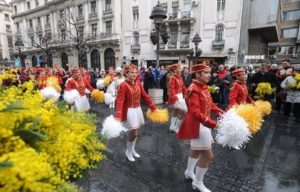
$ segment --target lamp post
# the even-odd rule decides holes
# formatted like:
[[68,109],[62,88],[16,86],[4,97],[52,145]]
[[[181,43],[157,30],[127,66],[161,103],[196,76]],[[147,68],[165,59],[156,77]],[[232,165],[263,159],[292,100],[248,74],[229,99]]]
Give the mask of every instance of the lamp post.
[[25,67],[24,64],[21,53],[21,49],[24,45],[23,40],[22,42],[21,36],[18,36],[16,41],[15,44],[15,45],[18,49],[18,55],[20,62],[20,67]]
[[158,4],[154,7],[150,16],[150,19],[153,20],[154,24],[155,24],[155,28],[157,32],[157,39],[156,43],[157,47],[157,58],[156,67],[159,67],[159,45],[160,29],[161,25],[163,22],[163,20],[167,18],[165,11],[160,4],[158,0]]
[[[202,42],[201,38],[198,33],[196,33],[193,38],[192,41],[193,42],[195,46],[195,50],[192,50],[191,53],[190,52],[192,59],[194,55],[195,57],[195,63],[197,63],[198,58],[201,56],[202,52],[201,48],[198,48],[199,43]],[[190,63],[188,64],[190,65]],[[190,66],[188,67],[190,68]]]

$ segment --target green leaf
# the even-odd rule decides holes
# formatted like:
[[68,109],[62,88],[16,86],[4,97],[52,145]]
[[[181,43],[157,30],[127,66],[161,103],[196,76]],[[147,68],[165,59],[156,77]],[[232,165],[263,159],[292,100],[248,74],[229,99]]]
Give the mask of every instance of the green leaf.
[[0,172],[2,170],[13,166],[13,163],[11,161],[7,160],[6,160],[2,162],[0,162]]
[[37,144],[38,141],[42,141],[46,139],[46,136],[43,134],[33,130],[17,129],[19,130],[15,130],[15,134],[21,138],[24,142],[33,148],[37,150],[39,150],[39,146]]
[[1,112],[9,112],[17,110],[21,110],[24,109],[24,108],[21,101],[17,101],[14,103],[12,103],[7,106],[6,107],[6,108],[0,111]]

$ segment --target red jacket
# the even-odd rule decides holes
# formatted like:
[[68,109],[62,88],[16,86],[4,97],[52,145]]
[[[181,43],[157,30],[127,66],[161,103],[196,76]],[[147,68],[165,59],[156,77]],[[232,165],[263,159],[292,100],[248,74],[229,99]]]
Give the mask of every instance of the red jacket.
[[237,81],[235,81],[232,85],[230,90],[229,97],[229,104],[227,108],[228,109],[235,105],[237,105],[247,103],[254,103],[253,99],[249,96],[248,91],[248,90],[247,86],[245,82]]
[[224,111],[218,107],[213,102],[209,91],[207,86],[196,80],[194,80],[190,86],[187,91],[186,98],[188,108],[188,112],[185,117],[180,127],[177,137],[179,139],[194,139],[199,137],[199,133],[200,123],[209,128],[215,128],[218,123],[210,118],[211,111],[218,114]]
[[58,82],[61,86],[63,83],[64,71],[60,69],[56,69],[58,70],[55,72],[54,71],[54,75],[58,80]]
[[46,84],[48,76],[46,75],[40,75],[37,77],[38,87],[40,89],[42,89],[46,87],[47,85]]
[[169,81],[168,87],[169,91],[168,104],[171,105],[175,104],[175,103],[178,99],[176,95],[176,94],[181,93],[183,94],[183,98],[184,97],[186,92],[186,88],[185,86],[181,75],[172,75]]
[[81,78],[79,79],[75,79],[71,78],[67,80],[66,86],[64,90],[64,91],[68,91],[72,89],[74,89],[78,90],[78,91],[81,96],[85,96],[86,95],[85,91],[86,87],[91,93],[94,89],[90,84],[90,83],[85,80]]
[[142,98],[151,109],[151,110],[155,110],[157,107],[149,96],[144,90],[141,83],[138,82],[134,83],[130,81],[126,80],[120,84],[118,88],[118,92],[116,100],[116,109],[115,118],[120,120],[122,121],[126,121],[127,119],[127,114],[128,108],[135,108],[140,107],[140,103],[141,99]]

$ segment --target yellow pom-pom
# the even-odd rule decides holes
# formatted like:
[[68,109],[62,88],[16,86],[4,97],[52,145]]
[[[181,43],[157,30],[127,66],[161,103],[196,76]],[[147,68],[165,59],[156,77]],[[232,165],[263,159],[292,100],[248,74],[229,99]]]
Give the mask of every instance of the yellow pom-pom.
[[257,107],[251,104],[247,104],[243,105],[239,105],[234,107],[234,108],[238,115],[244,119],[248,124],[249,131],[250,131],[252,135],[254,134],[261,129],[262,123],[262,115]]
[[149,108],[146,114],[147,118],[151,121],[157,123],[159,123],[164,124],[162,123],[167,123],[169,119],[169,114],[167,109],[156,109],[155,111],[151,111]]
[[259,100],[255,102],[255,105],[259,110],[262,114],[262,116],[268,115],[270,114],[272,110],[272,106],[271,106],[270,102]]
[[106,76],[103,81],[103,84],[106,86],[110,85],[110,84],[112,80],[112,78],[110,76]]
[[219,87],[218,87],[214,85],[210,85],[212,86],[208,86],[208,88],[211,94],[212,93],[213,94],[218,92],[219,91]]
[[99,103],[104,101],[104,92],[102,91],[97,90],[99,89],[94,89],[91,94],[91,96],[96,102],[100,102]]
[[265,83],[259,83],[256,88],[255,91],[256,94],[258,94],[254,97],[258,99],[263,99],[265,95],[270,95],[276,91],[276,88],[272,88],[270,84],[271,83],[267,83],[263,82]]
[[296,81],[300,81],[300,73],[297,73],[294,78],[295,78]]
[[46,81],[46,82],[47,87],[53,87],[57,92],[61,92],[61,88],[58,81],[58,78],[54,77],[48,77]]

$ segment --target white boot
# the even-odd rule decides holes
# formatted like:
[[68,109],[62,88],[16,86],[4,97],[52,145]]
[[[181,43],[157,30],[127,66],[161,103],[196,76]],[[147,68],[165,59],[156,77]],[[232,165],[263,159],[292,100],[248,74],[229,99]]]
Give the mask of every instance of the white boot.
[[175,117],[171,117],[170,131],[174,131],[177,118]]
[[187,168],[184,173],[185,174],[185,178],[187,179],[191,179],[193,180],[195,179],[195,175],[194,170],[196,165],[198,161],[198,158],[193,158],[189,157],[188,160]]
[[201,192],[212,192],[208,189],[207,189],[203,183],[203,179],[205,174],[206,173],[208,168],[202,168],[198,166],[196,168],[196,176],[194,181],[193,179],[192,186],[195,191],[196,189],[200,191]]
[[177,118],[174,130],[177,134],[178,132],[183,120],[181,119],[179,119]]
[[135,140],[131,143],[133,143],[132,154],[135,158],[140,158],[140,155],[135,151],[135,147],[137,139],[136,137]]
[[115,108],[115,102],[112,103],[112,108]]
[[234,149],[239,150],[241,149],[236,145],[231,147]]
[[132,153],[133,143],[134,142],[131,142],[127,141],[127,148],[125,153],[128,160],[132,162],[136,161],[135,160]]

